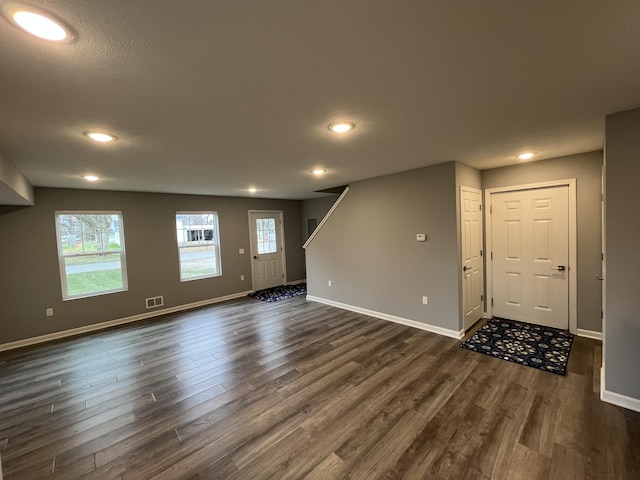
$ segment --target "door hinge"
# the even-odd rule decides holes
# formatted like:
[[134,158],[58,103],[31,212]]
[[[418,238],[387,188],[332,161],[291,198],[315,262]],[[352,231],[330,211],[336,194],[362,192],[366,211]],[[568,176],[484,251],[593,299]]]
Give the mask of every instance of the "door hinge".
[[480,250],[480,256],[483,256],[483,250]]
[[493,259],[493,252],[491,252],[490,257],[492,261]]
[[481,296],[480,300],[483,301],[484,300],[484,296],[482,293]]
[[494,304],[494,300],[492,297],[491,302],[491,306],[495,305]]
[[479,204],[479,210],[482,211],[482,204]]
[[490,213],[492,213],[492,205],[490,205]]

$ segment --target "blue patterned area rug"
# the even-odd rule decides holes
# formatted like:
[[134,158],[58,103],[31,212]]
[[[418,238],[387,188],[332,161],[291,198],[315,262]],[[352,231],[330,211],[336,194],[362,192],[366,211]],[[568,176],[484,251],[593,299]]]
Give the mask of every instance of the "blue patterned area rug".
[[268,302],[272,302],[296,296],[307,294],[306,284],[299,284],[297,285],[286,285],[257,291],[248,295],[262,301]]
[[468,339],[459,346],[463,348],[560,375],[565,375],[570,352],[573,340],[573,335],[563,330],[497,318],[491,318],[483,326]]

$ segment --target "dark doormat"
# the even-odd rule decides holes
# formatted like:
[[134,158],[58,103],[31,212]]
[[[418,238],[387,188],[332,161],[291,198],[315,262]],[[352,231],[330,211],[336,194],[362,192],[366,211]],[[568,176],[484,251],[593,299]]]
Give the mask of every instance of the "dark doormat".
[[249,296],[265,302],[272,302],[300,295],[304,295],[307,293],[306,284],[300,284],[296,285],[285,285],[257,291],[253,293],[249,294]]
[[574,336],[566,331],[548,327],[535,325],[497,318],[491,318],[483,326],[468,339],[459,346],[463,348],[560,375],[565,375],[570,352]]

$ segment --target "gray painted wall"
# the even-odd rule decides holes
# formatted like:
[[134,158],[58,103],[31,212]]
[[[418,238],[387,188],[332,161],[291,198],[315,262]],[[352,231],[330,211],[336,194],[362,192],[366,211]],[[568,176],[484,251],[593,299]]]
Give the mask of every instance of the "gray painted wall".
[[602,286],[597,277],[601,275],[602,232],[601,223],[601,183],[603,159],[602,151],[588,153],[488,170],[482,172],[483,189],[502,187],[576,178],[577,210],[577,255],[578,271],[577,286],[578,328],[598,332],[602,331],[601,313],[602,307]]
[[[460,330],[458,274],[458,250],[456,204],[456,165],[451,162],[435,166],[358,182],[350,184],[349,192],[306,250],[308,291],[311,295],[456,331]],[[416,233],[427,233],[428,241],[424,243],[416,242]],[[429,295],[429,305],[422,305],[422,295]],[[327,280],[332,280],[332,287],[328,287]]]
[[[456,169],[456,182],[458,193],[461,186],[470,187],[478,189],[482,189],[482,181],[481,172],[474,168],[462,163],[457,162],[455,163]],[[458,203],[460,198],[458,194]]]
[[4,153],[0,151],[0,205],[18,205],[29,206],[34,204],[34,196],[33,187],[22,173],[9,159]]
[[604,349],[605,390],[640,400],[640,312],[637,304],[640,282],[640,216],[636,199],[640,174],[640,109],[609,115],[606,119],[606,155],[605,206],[606,224],[605,228],[606,258]]
[[331,208],[339,196],[337,195],[331,195],[329,196],[306,200],[302,201],[302,229],[303,239],[306,240],[312,232],[309,232],[307,226],[307,221],[310,219],[316,219],[318,225]]
[[[6,209],[0,217],[0,344],[147,312],[143,299],[163,294],[166,307],[177,306],[246,291],[252,289],[248,209],[284,210],[287,281],[304,279],[304,264],[300,201],[141,193],[37,188],[35,192],[35,207],[19,209]],[[115,210],[123,212],[129,291],[62,302],[56,240],[54,214],[55,210]],[[175,227],[175,212],[192,211],[213,210],[219,214],[223,276],[180,283]],[[54,307],[54,316],[47,318],[44,313],[47,307]],[[245,249],[245,255],[238,254],[240,247]],[[240,281],[240,275],[245,275],[245,281]]]

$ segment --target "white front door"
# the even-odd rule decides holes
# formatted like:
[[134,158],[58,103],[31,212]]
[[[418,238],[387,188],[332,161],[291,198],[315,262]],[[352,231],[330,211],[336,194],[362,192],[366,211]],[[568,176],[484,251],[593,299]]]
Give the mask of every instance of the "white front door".
[[253,287],[255,291],[282,285],[285,281],[283,256],[282,227],[282,211],[260,212],[249,211],[249,216],[251,240],[251,246],[253,281]]
[[481,191],[461,186],[460,195],[461,221],[462,277],[464,327],[465,332],[483,316],[483,274],[482,241],[483,235],[481,201]]
[[569,190],[567,186],[552,187],[491,194],[492,215],[493,293],[493,316],[565,329],[568,329],[569,305]]

